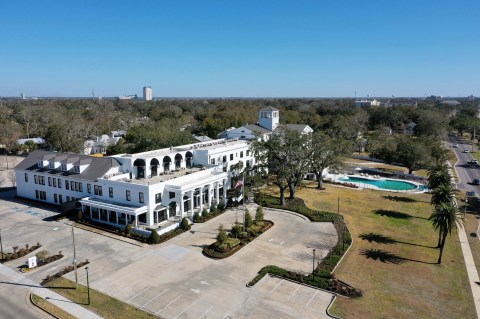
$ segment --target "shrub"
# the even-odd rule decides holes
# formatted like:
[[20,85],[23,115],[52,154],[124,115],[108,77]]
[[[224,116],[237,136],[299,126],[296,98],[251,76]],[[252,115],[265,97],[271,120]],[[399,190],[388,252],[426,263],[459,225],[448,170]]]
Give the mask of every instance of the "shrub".
[[11,255],[11,259],[17,259],[18,257],[19,256],[15,253]]
[[264,219],[264,215],[263,208],[262,206],[258,206],[256,210],[255,219],[256,221],[260,221]]
[[44,261],[48,256],[48,252],[47,250],[43,250],[39,252],[36,255],[37,259],[42,260],[40,261]]
[[220,244],[224,243],[228,238],[228,236],[224,228],[223,224],[221,224],[219,228],[219,232],[217,236],[217,242]]
[[244,239],[242,238],[247,238],[248,236],[248,232],[245,232],[243,231],[239,233],[238,237]]
[[190,228],[187,218],[184,217],[181,222],[180,224],[180,228],[183,230],[188,230]]
[[25,250],[19,250],[17,253],[18,256],[21,257],[25,256],[27,254]]
[[253,224],[252,216],[251,215],[247,208],[245,211],[245,227],[248,228],[252,226]]
[[82,211],[83,210],[78,210],[77,213],[77,220],[81,220],[80,221],[84,220],[84,215]]
[[215,213],[217,212],[217,205],[215,201],[212,201],[210,208],[210,212]]
[[243,229],[242,224],[241,226],[238,222],[234,222],[236,223],[232,226],[231,235],[236,238],[237,237],[239,236]]
[[17,251],[19,247],[18,246],[13,246],[12,248],[14,253],[14,255]]
[[209,213],[207,209],[203,209],[202,212],[202,217],[203,219],[207,218]]
[[200,221],[201,217],[200,219],[200,215],[197,211],[196,213],[195,211],[193,219],[195,223],[196,222]]
[[149,231],[151,231],[150,235],[147,242],[156,244],[160,242],[160,237],[156,229],[152,229]]
[[220,211],[224,211],[225,209],[225,204],[223,200],[220,200],[219,204],[217,206],[217,210]]
[[132,232],[132,226],[131,224],[127,224],[124,229],[125,236],[126,234],[127,236],[131,234]]

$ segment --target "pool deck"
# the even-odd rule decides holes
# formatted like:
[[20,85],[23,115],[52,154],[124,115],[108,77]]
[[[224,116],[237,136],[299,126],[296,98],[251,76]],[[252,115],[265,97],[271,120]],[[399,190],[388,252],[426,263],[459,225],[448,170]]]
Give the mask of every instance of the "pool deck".
[[[339,183],[349,183],[357,185],[360,188],[370,189],[393,192],[402,193],[418,194],[423,193],[427,191],[427,189],[421,190],[418,188],[421,186],[425,186],[421,183],[411,181],[407,181],[399,179],[386,178],[375,175],[369,175],[347,174],[329,174],[324,178],[332,180]],[[374,181],[385,180],[396,181],[416,185],[416,188],[411,190],[397,190],[381,188],[371,184],[358,182],[354,181],[344,181],[339,178],[350,178],[348,177],[364,179]]]

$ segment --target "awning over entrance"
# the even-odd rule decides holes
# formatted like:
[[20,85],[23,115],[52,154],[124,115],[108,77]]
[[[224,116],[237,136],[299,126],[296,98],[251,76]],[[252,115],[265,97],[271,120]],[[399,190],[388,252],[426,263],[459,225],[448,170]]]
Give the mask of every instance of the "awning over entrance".
[[92,197],[87,197],[80,200],[81,206],[86,206],[95,207],[111,211],[114,211],[131,215],[138,215],[144,213],[148,211],[148,206],[140,206],[142,207],[126,205],[115,203],[101,199]]

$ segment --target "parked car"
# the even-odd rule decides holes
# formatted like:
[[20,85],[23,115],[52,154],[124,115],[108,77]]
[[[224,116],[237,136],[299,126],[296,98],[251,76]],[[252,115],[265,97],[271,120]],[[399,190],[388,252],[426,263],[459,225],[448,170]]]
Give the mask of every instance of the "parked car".
[[475,160],[471,160],[467,162],[467,164],[474,165],[478,165],[478,160],[474,159]]
[[480,185],[480,180],[478,179],[474,179],[472,182],[473,185]]
[[469,153],[469,150],[468,149],[464,149],[463,152],[464,153]]
[[452,147],[457,148],[458,148],[459,145],[457,144],[453,144]]

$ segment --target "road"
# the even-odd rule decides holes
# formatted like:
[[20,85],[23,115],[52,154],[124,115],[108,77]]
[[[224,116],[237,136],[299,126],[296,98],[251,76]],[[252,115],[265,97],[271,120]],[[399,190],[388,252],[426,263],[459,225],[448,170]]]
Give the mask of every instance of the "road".
[[0,319],[15,318],[35,319],[40,318],[51,318],[39,310],[34,308],[28,300],[30,287],[15,283],[11,283],[11,279],[3,274],[0,274],[0,305],[2,305],[2,310],[0,313]]
[[[480,186],[470,184],[475,179],[480,179],[480,166],[475,166],[466,163],[474,159],[471,153],[472,147],[467,141],[460,138],[454,137],[450,137],[446,144],[455,152],[458,159],[458,162],[455,167],[458,174],[459,179],[459,183],[457,185],[458,189],[463,189],[467,191],[474,191],[476,195],[480,194]],[[454,147],[452,146],[458,143],[458,147]],[[464,150],[468,150],[468,153],[464,153]]]

